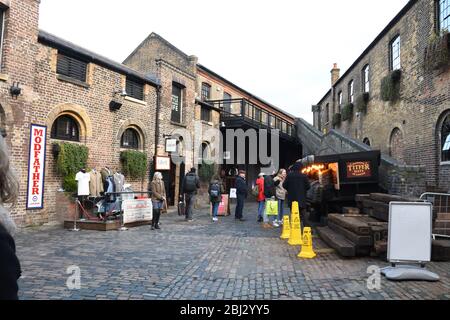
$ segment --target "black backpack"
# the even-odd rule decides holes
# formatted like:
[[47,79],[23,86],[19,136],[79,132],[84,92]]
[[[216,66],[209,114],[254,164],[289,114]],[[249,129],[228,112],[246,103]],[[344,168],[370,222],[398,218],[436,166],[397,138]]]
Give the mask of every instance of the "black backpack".
[[209,192],[212,199],[217,200],[219,200],[219,198],[221,194],[221,189],[219,185],[220,184],[214,183],[210,185],[210,192]]
[[197,178],[196,176],[192,174],[188,174],[187,176],[186,174],[184,185],[184,192],[187,193],[195,192],[197,189]]

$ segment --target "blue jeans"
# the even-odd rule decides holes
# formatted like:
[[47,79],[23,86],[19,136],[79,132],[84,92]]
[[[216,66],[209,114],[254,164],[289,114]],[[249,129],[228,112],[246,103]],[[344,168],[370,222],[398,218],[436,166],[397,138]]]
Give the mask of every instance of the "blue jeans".
[[218,212],[220,203],[218,202],[216,203],[212,203],[212,208],[213,218],[217,218],[218,216]]
[[278,219],[279,221],[283,221],[284,215],[284,208],[285,200],[278,199]]
[[263,218],[265,207],[265,201],[259,201],[258,204],[258,218]]

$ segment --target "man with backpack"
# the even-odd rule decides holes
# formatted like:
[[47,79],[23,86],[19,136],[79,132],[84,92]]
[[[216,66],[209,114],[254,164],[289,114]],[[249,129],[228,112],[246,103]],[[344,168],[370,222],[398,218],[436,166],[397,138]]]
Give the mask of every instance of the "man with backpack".
[[193,206],[195,202],[195,196],[197,193],[197,191],[200,187],[200,179],[196,173],[196,169],[192,168],[188,174],[184,177],[183,182],[182,191],[185,197],[186,209],[185,213],[186,221],[193,222]]
[[212,205],[212,211],[213,219],[212,217],[213,222],[217,222],[218,220],[218,212],[219,206],[222,200],[222,195],[225,191],[223,185],[220,180],[220,179],[216,174],[211,181],[208,192],[210,197],[210,201]]

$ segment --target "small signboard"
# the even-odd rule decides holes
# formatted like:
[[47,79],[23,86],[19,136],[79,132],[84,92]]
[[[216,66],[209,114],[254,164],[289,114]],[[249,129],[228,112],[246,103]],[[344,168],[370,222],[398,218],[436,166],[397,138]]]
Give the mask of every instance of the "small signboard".
[[171,159],[172,158],[168,157],[157,156],[156,159],[155,163],[155,167],[156,171],[170,171],[171,167]]
[[235,188],[231,188],[230,191],[230,199],[237,199],[237,189]]
[[27,210],[42,209],[44,208],[43,200],[44,192],[45,163],[46,153],[46,141],[47,127],[33,124],[31,124],[28,165],[28,174],[27,197],[27,204],[26,206]]
[[123,211],[123,223],[126,224],[130,223],[139,222],[151,221],[153,218],[153,208],[151,199],[134,199],[132,200],[127,200],[123,201],[122,205]]
[[177,139],[166,139],[166,152],[173,152],[173,153],[177,152]]
[[365,178],[370,177],[372,176],[371,163],[370,161],[362,161],[358,162],[348,162],[346,163],[347,173],[347,178]]

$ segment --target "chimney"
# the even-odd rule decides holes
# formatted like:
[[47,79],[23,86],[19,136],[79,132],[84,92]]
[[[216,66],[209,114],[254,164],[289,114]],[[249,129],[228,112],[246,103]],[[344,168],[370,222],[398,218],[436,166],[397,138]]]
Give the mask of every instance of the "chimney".
[[337,63],[334,63],[333,68],[331,71],[331,84],[333,87],[335,83],[339,80],[340,76],[340,70],[337,66]]

